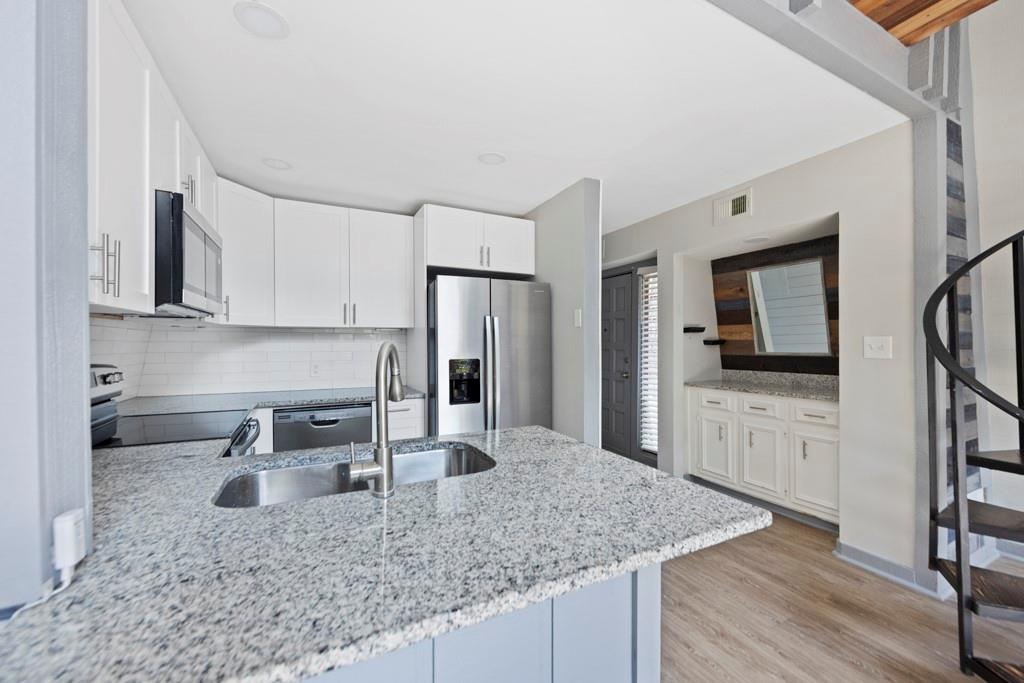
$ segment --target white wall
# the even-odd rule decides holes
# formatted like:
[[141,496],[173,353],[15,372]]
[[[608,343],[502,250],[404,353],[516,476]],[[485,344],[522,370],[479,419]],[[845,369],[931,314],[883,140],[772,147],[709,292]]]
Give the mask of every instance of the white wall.
[[[1024,42],[1020,33],[1024,27],[1024,2],[999,2],[972,16],[969,22],[973,85],[973,114],[978,183],[981,248],[986,248],[996,242],[1024,229],[1024,139],[1020,134],[1020,124],[1024,119]],[[985,356],[988,366],[983,380],[998,393],[1012,401],[1016,400],[1016,375],[1012,307],[1013,303],[1011,262],[1008,253],[987,262],[982,268]],[[990,409],[988,424],[979,425],[982,448],[1017,448],[1017,422],[997,409]],[[1024,477],[993,472],[992,501],[1008,507],[1024,508]]]
[[718,347],[704,345],[702,339],[718,337],[718,331],[713,282],[710,261],[692,258],[680,254],[675,257],[675,270],[680,273],[678,293],[674,298],[678,306],[676,319],[682,321],[679,327],[688,323],[703,325],[706,332],[682,335],[683,361],[687,380],[700,379],[720,379],[722,369],[720,352]]
[[[107,362],[117,364],[126,374],[126,388],[122,397],[173,395],[358,387],[373,386],[374,366],[380,344],[387,339],[396,343],[403,368],[406,360],[406,335],[404,331],[262,328],[229,327],[190,321],[94,318],[91,322],[92,362]],[[311,376],[315,365],[319,375]]]
[[[918,318],[914,308],[914,222],[912,126],[910,122],[738,186],[754,188],[754,215],[717,227],[712,227],[712,196],[606,235],[605,264],[626,262],[656,250],[662,291],[674,294],[661,300],[660,364],[659,468],[678,473],[685,472],[686,440],[684,382],[709,371],[706,365],[688,359],[682,329],[683,321],[677,281],[686,282],[687,259],[676,259],[677,254],[713,243],[739,243],[745,237],[840,214],[840,407],[842,418],[840,481],[840,541],[845,546],[908,568],[914,564],[916,459],[913,345]],[[891,335],[894,339],[894,360],[865,361],[860,351],[864,335]]]
[[[594,445],[600,445],[600,288],[601,183],[597,179],[583,179],[537,207],[525,217],[536,222],[536,280],[552,284],[553,428],[557,431]],[[577,308],[582,311],[582,327],[574,327],[574,312]]]

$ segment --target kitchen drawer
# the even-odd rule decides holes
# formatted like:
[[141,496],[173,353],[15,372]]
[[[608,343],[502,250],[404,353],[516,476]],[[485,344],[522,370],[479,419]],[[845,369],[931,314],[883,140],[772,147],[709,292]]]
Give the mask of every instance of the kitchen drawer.
[[700,407],[735,412],[736,408],[736,396],[732,394],[718,392],[704,391],[700,391]]
[[793,403],[792,407],[791,420],[797,422],[827,426],[838,426],[838,406],[819,404],[807,404]]
[[746,414],[785,420],[786,418],[785,403],[757,396],[741,396],[741,411]]

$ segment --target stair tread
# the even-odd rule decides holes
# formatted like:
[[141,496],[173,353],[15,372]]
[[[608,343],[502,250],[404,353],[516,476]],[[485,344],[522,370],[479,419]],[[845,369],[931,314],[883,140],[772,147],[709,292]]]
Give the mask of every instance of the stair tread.
[[[971,586],[973,597],[972,610],[981,616],[993,618],[1024,621],[1024,577],[972,566],[971,571]],[[936,563],[940,572],[949,583],[956,589],[958,576],[956,562],[946,559],[938,559]]]
[[1003,662],[974,657],[971,661],[971,668],[980,676],[987,681],[991,681],[1007,683],[1024,683],[1024,665],[1015,663]]
[[[1024,542],[1024,511],[1016,510],[978,501],[968,500],[968,515],[970,527],[972,533],[1020,542]],[[951,504],[939,513],[936,518],[936,522],[939,526],[947,528],[955,528],[955,505]]]
[[1024,457],[1019,449],[988,451],[966,455],[968,465],[1020,474],[1024,474]]

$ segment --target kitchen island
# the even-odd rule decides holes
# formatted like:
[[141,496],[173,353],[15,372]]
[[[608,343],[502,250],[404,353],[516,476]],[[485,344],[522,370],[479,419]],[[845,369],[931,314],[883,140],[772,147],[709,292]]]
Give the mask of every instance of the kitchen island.
[[[219,508],[210,502],[225,480],[248,471],[343,460],[349,453],[327,448],[233,459],[216,458],[223,440],[94,451],[95,552],[82,565],[70,589],[26,612],[0,631],[0,677],[4,680],[215,680],[292,681],[321,676],[323,681],[473,681],[488,666],[500,668],[502,680],[578,680],[579,667],[603,666],[602,657],[617,657],[605,641],[619,633],[620,657],[595,680],[657,680],[660,621],[660,562],[763,528],[772,522],[768,512],[537,426],[444,438],[473,445],[498,462],[487,472],[402,486],[386,501],[356,492],[253,508]],[[426,449],[437,440],[396,442],[396,453]],[[357,457],[371,457],[366,444]]]

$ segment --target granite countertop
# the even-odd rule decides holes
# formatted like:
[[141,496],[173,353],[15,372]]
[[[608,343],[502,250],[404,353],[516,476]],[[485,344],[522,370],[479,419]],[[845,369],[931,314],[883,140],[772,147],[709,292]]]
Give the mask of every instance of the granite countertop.
[[[120,416],[146,415],[189,412],[204,412],[311,405],[373,402],[376,388],[370,387],[239,393],[185,395],[145,397],[138,397],[117,402]],[[425,393],[406,386],[406,398],[423,398]]]
[[[216,458],[225,440],[94,451],[95,553],[84,561],[71,588],[25,613],[0,630],[1,675],[12,680],[70,679],[293,681],[365,659],[768,526],[772,516],[764,510],[537,426],[453,437],[492,455],[498,466],[478,474],[401,486],[387,502],[356,492],[258,508],[216,508],[210,501],[226,478],[245,471],[344,459],[338,449],[319,449],[237,459]],[[437,439],[396,442],[396,451],[417,451]],[[369,445],[362,446],[359,457],[371,458]]]
[[728,391],[832,402],[839,403],[838,385],[790,383],[768,382],[749,379],[724,378],[719,380],[698,380],[686,382],[686,386],[705,388]]

